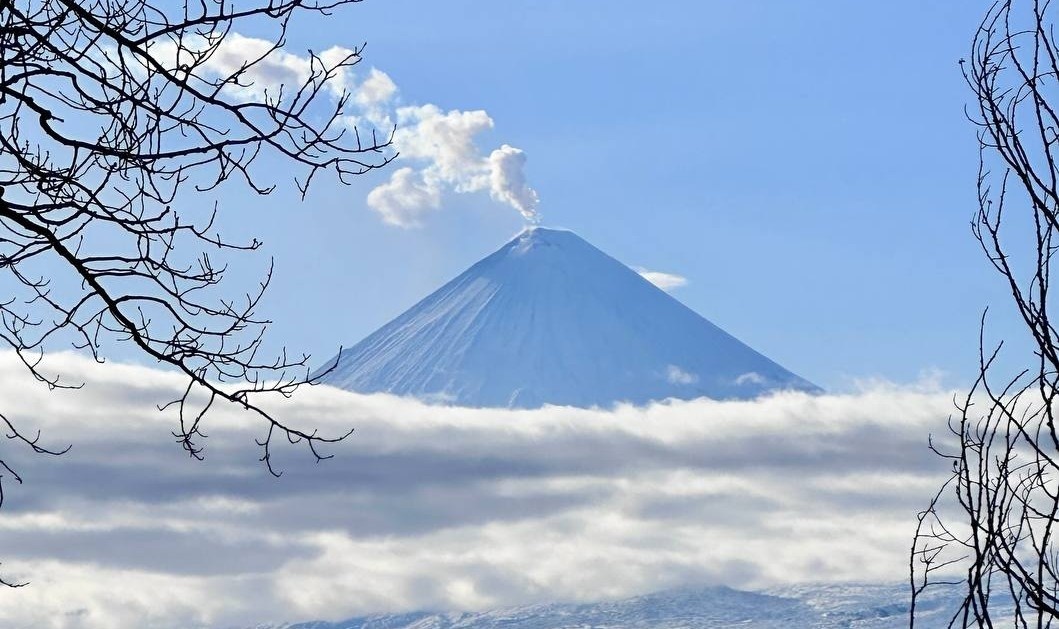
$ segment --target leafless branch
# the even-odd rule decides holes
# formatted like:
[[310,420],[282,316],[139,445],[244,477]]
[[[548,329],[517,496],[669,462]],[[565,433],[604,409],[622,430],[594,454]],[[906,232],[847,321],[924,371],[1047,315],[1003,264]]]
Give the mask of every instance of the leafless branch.
[[[272,173],[287,172],[304,198],[310,182],[325,172],[344,182],[390,162],[392,133],[365,143],[346,120],[349,95],[335,88],[335,80],[360,60],[361,49],[324,57],[310,53],[294,77],[274,82],[270,76],[292,20],[303,14],[324,14],[360,0],[265,0],[243,3],[208,0],[180,3],[143,0],[0,0],[0,275],[6,292],[0,295],[0,343],[13,350],[36,380],[51,388],[80,386],[46,369],[44,352],[68,342],[102,362],[111,343],[127,343],[188,379],[182,396],[161,408],[175,410],[179,425],[172,435],[190,457],[202,458],[203,424],[218,401],[235,404],[263,422],[262,462],[277,477],[270,454],[274,435],[303,446],[318,461],[329,457],[320,447],[346,438],[290,425],[260,405],[271,394],[287,396],[308,380],[307,356],[264,356],[264,333],[270,323],[256,312],[272,276],[271,268],[250,292],[225,282],[228,260],[241,253],[259,249],[259,240],[231,241],[215,224],[217,205],[209,196],[223,186],[241,186],[255,196],[268,194],[277,186]],[[270,45],[253,49],[241,61],[237,26],[272,27]],[[8,418],[0,415],[9,440],[41,454],[61,454],[20,433]],[[22,479],[0,458],[0,478]]]

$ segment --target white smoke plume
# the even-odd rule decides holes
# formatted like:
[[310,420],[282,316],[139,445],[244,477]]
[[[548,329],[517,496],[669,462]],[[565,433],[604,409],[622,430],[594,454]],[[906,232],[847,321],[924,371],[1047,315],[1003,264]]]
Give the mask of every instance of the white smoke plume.
[[[404,228],[420,225],[424,215],[441,207],[444,194],[488,192],[491,198],[518,211],[527,222],[538,223],[538,193],[527,184],[524,169],[527,155],[521,150],[506,144],[486,153],[479,145],[479,136],[495,127],[493,119],[483,110],[443,110],[435,105],[401,105],[396,83],[384,72],[372,67],[362,78],[347,61],[358,61],[355,51],[337,46],[321,52],[316,59],[273,47],[269,40],[229,33],[200,70],[206,75],[226,76],[254,62],[242,75],[240,84],[225,88],[236,97],[249,102],[279,95],[282,88],[292,95],[308,80],[320,81],[336,99],[347,93],[351,96],[344,121],[362,133],[372,129],[383,138],[396,126],[393,142],[403,166],[393,171],[388,181],[371,190],[366,202],[387,223]],[[180,52],[174,43],[163,43],[152,47],[152,56],[173,67],[180,66]],[[206,38],[183,44],[187,48],[206,47]]]
[[527,222],[539,223],[537,192],[527,183],[524,171],[526,156],[523,150],[505,144],[486,155],[479,146],[478,137],[494,127],[494,121],[485,110],[443,110],[435,105],[393,106],[398,88],[384,72],[373,69],[370,76],[356,90],[354,100],[365,108],[364,116],[351,118],[350,123],[356,125],[370,124],[382,130],[396,122],[394,141],[400,161],[411,164],[393,172],[389,180],[372,190],[368,197],[368,205],[388,223],[400,227],[420,226],[424,214],[440,208],[444,193],[465,193],[488,192],[491,198],[518,211]]
[[518,210],[526,220],[532,223],[540,222],[536,210],[539,200],[537,192],[526,183],[524,168],[527,159],[524,152],[520,149],[504,144],[489,155],[490,179],[490,194],[494,199],[508,204]]
[[[368,121],[378,126],[386,125],[395,118],[397,127],[393,142],[399,153],[399,160],[414,164],[395,170],[388,181],[376,187],[367,198],[367,204],[380,215],[385,222],[406,228],[419,226],[424,215],[439,208],[444,193],[467,193],[488,192],[490,197],[515,209],[528,222],[539,222],[537,207],[539,200],[537,193],[526,181],[524,169],[526,159],[524,150],[505,144],[485,156],[478,144],[479,135],[493,128],[493,122],[488,113],[482,110],[465,111],[457,110],[444,111],[435,105],[426,105],[394,108],[392,119],[377,104]],[[363,86],[357,97],[358,103],[368,99],[361,96]],[[376,70],[379,81],[386,75]]]

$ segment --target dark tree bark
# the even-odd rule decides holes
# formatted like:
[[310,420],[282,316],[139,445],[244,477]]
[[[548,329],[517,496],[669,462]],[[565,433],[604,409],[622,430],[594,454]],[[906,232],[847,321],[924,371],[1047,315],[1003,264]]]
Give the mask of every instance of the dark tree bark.
[[[334,80],[360,60],[359,50],[313,54],[281,84],[267,80],[292,20],[305,13],[325,14],[358,0],[284,0],[171,2],[143,0],[0,0],[0,288],[0,343],[15,351],[33,377],[49,387],[79,386],[48,371],[43,352],[68,341],[101,361],[111,343],[126,343],[187,377],[185,394],[171,403],[179,421],[173,436],[191,457],[202,457],[202,425],[211,408],[219,402],[235,403],[263,421],[262,460],[273,474],[270,448],[276,435],[306,446],[314,457],[327,458],[317,446],[344,438],[289,425],[263,408],[258,400],[271,394],[288,395],[307,379],[306,357],[262,356],[262,338],[268,323],[254,314],[272,270],[250,292],[223,280],[229,257],[259,248],[259,241],[235,242],[222,238],[212,224],[216,209],[211,195],[223,186],[240,186],[252,195],[268,194],[276,184],[261,165],[281,163],[303,196],[315,177],[327,172],[343,182],[389,162],[391,136],[363,138],[343,120],[349,95],[334,87]],[[232,64],[242,38],[235,29],[244,23],[256,31],[271,27],[271,44]],[[10,440],[40,453],[61,454],[19,431],[17,418],[0,415]],[[0,475],[22,482],[17,473],[0,459]]]

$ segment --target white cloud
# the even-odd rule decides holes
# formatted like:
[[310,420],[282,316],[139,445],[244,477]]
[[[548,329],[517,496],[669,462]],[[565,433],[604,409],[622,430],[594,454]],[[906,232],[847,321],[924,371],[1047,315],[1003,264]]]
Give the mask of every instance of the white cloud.
[[669,273],[649,270],[641,267],[634,269],[645,279],[664,291],[668,292],[686,285],[688,282],[686,278],[680,275]]
[[440,207],[442,191],[448,189],[460,192],[470,192],[483,189],[488,183],[488,173],[483,168],[482,160],[474,141],[477,135],[493,127],[493,120],[483,111],[456,111],[444,112],[434,105],[417,107],[403,107],[396,110],[398,127],[394,137],[395,146],[404,160],[427,164],[419,168],[403,167],[393,172],[389,180],[369,192],[368,203],[389,224],[404,227],[418,226],[422,215],[426,212]]
[[356,91],[354,97],[357,103],[366,109],[378,107],[390,101],[397,91],[396,85],[387,74],[372,67],[368,76],[360,85]]
[[475,144],[476,136],[493,127],[493,121],[485,111],[443,111],[434,104],[414,107],[402,107],[396,111],[398,127],[394,140],[403,159],[426,162],[428,166],[424,170],[432,178],[448,183],[460,191],[481,190],[484,186],[485,174],[482,169],[480,153]]
[[216,51],[203,66],[204,70],[212,72],[220,76],[226,76],[237,71],[249,61],[257,59],[265,55],[263,59],[247,70],[243,82],[247,86],[242,88],[232,88],[241,92],[248,99],[253,99],[266,90],[273,94],[283,85],[289,90],[299,88],[311,76],[311,59],[281,50],[269,51],[275,45],[268,40],[246,37],[236,33],[232,33],[225,38]]
[[669,365],[667,369],[667,379],[670,383],[677,384],[692,384],[698,381],[698,377],[696,375],[689,373],[674,365]]
[[[330,74],[323,86],[335,97],[350,93],[349,111],[342,112],[341,119],[362,134],[374,129],[378,137],[388,137],[396,124],[393,145],[405,167],[392,172],[388,181],[374,188],[366,201],[387,223],[406,228],[420,225],[423,214],[441,207],[443,193],[488,193],[492,199],[516,210],[527,222],[538,223],[538,193],[528,185],[524,171],[527,157],[522,150],[506,144],[486,153],[479,146],[481,135],[494,128],[494,121],[485,110],[443,110],[434,104],[400,106],[397,85],[387,73],[373,67],[361,79],[350,66],[337,67],[355,52],[337,45],[319,54],[319,60],[282,49],[273,50],[273,42],[230,32],[198,69],[203,78],[227,77],[241,70],[249,62],[256,62],[241,74],[239,83],[224,88],[235,97],[249,102],[278,97],[282,88],[289,99],[309,80],[327,70]],[[178,68],[193,51],[208,49],[208,40],[202,36],[196,41],[184,42],[179,50],[174,42],[155,43],[150,54],[172,68]]]
[[[308,55],[293,54],[282,48],[274,49],[274,43],[268,40],[250,37],[237,33],[228,33],[205,60],[198,66],[198,75],[204,79],[227,78],[250,64],[239,77],[239,83],[226,86],[227,92],[244,101],[258,101],[264,99],[266,93],[272,98],[278,98],[281,87],[289,97],[315,76],[322,81],[324,72],[331,72],[323,86],[336,97],[353,88],[354,76],[349,66],[337,67],[356,58],[353,50],[336,45],[318,54],[319,60],[315,61]],[[179,48],[175,42],[162,41],[151,45],[150,52],[154,58],[169,68],[178,69],[181,65],[192,61],[192,56],[209,49],[216,40],[211,41],[203,36],[183,40]]]
[[[522,150],[505,144],[486,155],[479,148],[479,137],[494,128],[494,121],[485,110],[444,110],[433,104],[397,107],[392,114],[397,126],[393,141],[400,160],[413,165],[413,175],[393,173],[389,181],[379,186],[369,195],[368,204],[390,224],[406,227],[420,225],[419,216],[440,206],[439,196],[445,192],[464,193],[489,192],[492,199],[516,209],[528,222],[538,222],[538,194],[527,183],[524,171],[526,156]],[[385,73],[375,70],[357,94],[357,100],[370,109],[364,117],[352,121],[357,124],[366,119],[377,127],[390,125],[391,116],[378,105],[393,99],[396,87]],[[413,196],[404,193],[410,181],[417,181],[417,188],[430,190],[437,194]]]
[[428,211],[439,208],[441,203],[441,188],[437,181],[425,179],[422,173],[406,167],[395,170],[389,181],[373,189],[369,194],[367,200],[370,207],[380,214],[385,223],[405,228],[421,225],[420,217]]
[[207,420],[206,462],[189,461],[169,435],[174,418],[154,408],[180,390],[180,377],[143,367],[104,365],[66,354],[49,356],[48,363],[87,385],[83,390],[50,392],[25,376],[9,355],[0,355],[1,411],[51,443],[73,442],[75,449],[60,459],[43,459],[7,447],[3,455],[25,475],[26,486],[9,486],[0,522],[0,571],[33,581],[28,589],[0,592],[0,625],[93,628],[227,626],[416,609],[484,608],[553,599],[598,600],[704,581],[744,588],[823,580],[893,581],[903,579],[914,515],[948,470],[925,446],[928,432],[944,434],[953,392],[877,384],[857,394],[816,396],[786,393],[748,402],[680,401],[608,411],[553,407],[536,410],[468,409],[430,405],[385,395],[362,396],[322,387],[301,390],[292,400],[276,400],[277,409],[295,425],[334,432],[352,425],[358,431],[319,466],[293,446],[274,453],[286,473],[278,482],[262,469],[254,441],[263,427],[236,408],[221,408]]
[[746,384],[759,385],[764,384],[767,380],[762,376],[755,372],[747,372],[737,377],[735,381],[736,385],[742,385]]

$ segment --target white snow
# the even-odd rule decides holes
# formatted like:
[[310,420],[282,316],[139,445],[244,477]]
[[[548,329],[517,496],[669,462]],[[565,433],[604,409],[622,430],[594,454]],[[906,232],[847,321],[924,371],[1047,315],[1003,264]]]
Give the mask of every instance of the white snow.
[[[877,585],[848,584],[823,586],[809,585],[768,592],[751,592],[722,587],[682,588],[617,601],[586,604],[545,603],[483,612],[413,613],[357,617],[334,623],[316,622],[278,626],[274,629],[606,629],[621,627],[641,629],[728,629],[748,627],[759,629],[902,629],[908,626],[909,584]],[[947,627],[960,602],[959,588],[948,587],[929,590],[917,606],[917,628],[938,629]]]
[[442,399],[461,406],[537,407],[547,404],[587,407],[629,402],[638,404],[669,398],[746,399],[777,389],[820,390],[737,340],[631,270],[569,231],[535,227],[526,231],[324,366],[339,365],[320,381],[359,393],[384,392],[427,399]]

